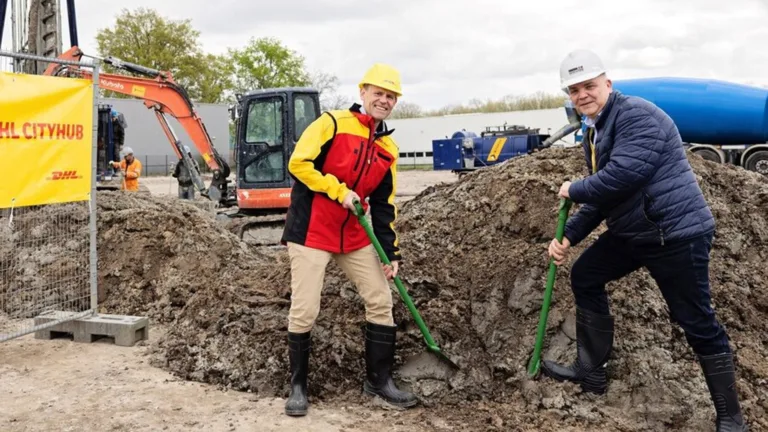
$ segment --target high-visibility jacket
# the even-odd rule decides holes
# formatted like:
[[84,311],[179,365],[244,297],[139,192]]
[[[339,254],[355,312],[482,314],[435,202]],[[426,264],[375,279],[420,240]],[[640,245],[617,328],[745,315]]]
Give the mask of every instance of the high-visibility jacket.
[[374,133],[374,118],[360,112],[360,105],[354,104],[350,109],[326,112],[308,126],[297,143],[288,164],[289,172],[296,181],[291,192],[291,202],[282,239],[283,243],[291,242],[335,253],[346,253],[360,249],[370,244],[370,240],[354,214],[341,205],[348,192],[353,189],[361,199],[364,209],[369,208],[364,200],[369,199],[373,231],[390,260],[400,260],[400,254],[397,235],[394,228],[397,212],[394,200],[396,187],[396,168],[399,152],[398,148],[391,136],[393,129],[388,129],[383,121]]
[[141,174],[142,165],[138,159],[134,158],[130,165],[127,165],[126,159],[122,159],[119,164],[119,168],[123,171],[124,175],[124,184],[122,188],[129,191],[139,191],[139,178]]

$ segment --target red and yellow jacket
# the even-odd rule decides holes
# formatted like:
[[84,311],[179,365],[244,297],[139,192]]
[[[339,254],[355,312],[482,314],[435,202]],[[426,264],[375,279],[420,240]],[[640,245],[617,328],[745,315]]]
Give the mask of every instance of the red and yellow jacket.
[[[369,199],[373,229],[376,236],[390,260],[400,260],[400,254],[397,235],[394,229],[397,211],[394,201],[396,186],[396,167],[399,151],[385,123],[381,122],[377,131],[373,132],[374,119],[368,115],[361,113],[359,104],[355,104],[348,110],[338,110],[324,113],[304,131],[291,156],[288,167],[292,177],[296,180],[291,193],[291,203],[287,216],[282,243],[291,242],[334,253],[346,253],[360,249],[370,244],[370,240],[354,214],[340,205],[350,190],[354,190],[363,201]],[[363,202],[364,209],[369,207]]]

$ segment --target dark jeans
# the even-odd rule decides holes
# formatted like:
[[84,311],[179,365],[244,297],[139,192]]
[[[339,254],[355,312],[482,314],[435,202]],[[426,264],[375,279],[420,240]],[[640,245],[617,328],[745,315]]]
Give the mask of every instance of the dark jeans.
[[642,267],[646,267],[658,285],[670,312],[671,319],[681,326],[692,349],[699,355],[708,355],[731,352],[725,330],[716,319],[711,303],[708,267],[713,235],[709,234],[689,240],[657,245],[633,246],[607,231],[580,256],[573,266],[571,273],[572,288],[577,306],[598,314],[609,315],[608,297],[605,288],[606,283],[617,280]]
[[179,185],[178,191],[178,195],[180,199],[185,199],[194,200],[195,196],[195,190],[194,185]]

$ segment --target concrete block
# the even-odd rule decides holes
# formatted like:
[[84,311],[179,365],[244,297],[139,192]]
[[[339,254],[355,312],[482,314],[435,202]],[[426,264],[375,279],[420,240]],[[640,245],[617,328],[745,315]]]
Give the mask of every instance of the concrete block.
[[[114,339],[114,343],[119,346],[133,346],[136,342],[148,339],[149,321],[147,317],[103,314],[77,319],[58,324],[40,331],[35,332],[35,339],[50,339],[61,334],[71,334],[75,342],[86,343],[91,343],[103,337],[109,337]],[[35,325],[40,325],[61,319],[67,312],[49,312],[35,318]]]

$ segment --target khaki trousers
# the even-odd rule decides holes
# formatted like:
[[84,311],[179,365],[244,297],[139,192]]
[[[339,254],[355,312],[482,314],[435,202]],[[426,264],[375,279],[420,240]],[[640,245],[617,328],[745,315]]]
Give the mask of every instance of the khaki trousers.
[[292,333],[304,333],[311,330],[320,310],[321,296],[326,268],[332,257],[356,286],[364,302],[366,311],[366,320],[375,324],[393,326],[392,297],[388,281],[383,272],[379,258],[373,246],[369,245],[359,250],[344,254],[335,254],[289,242],[287,246],[291,264],[291,302],[288,331]]

